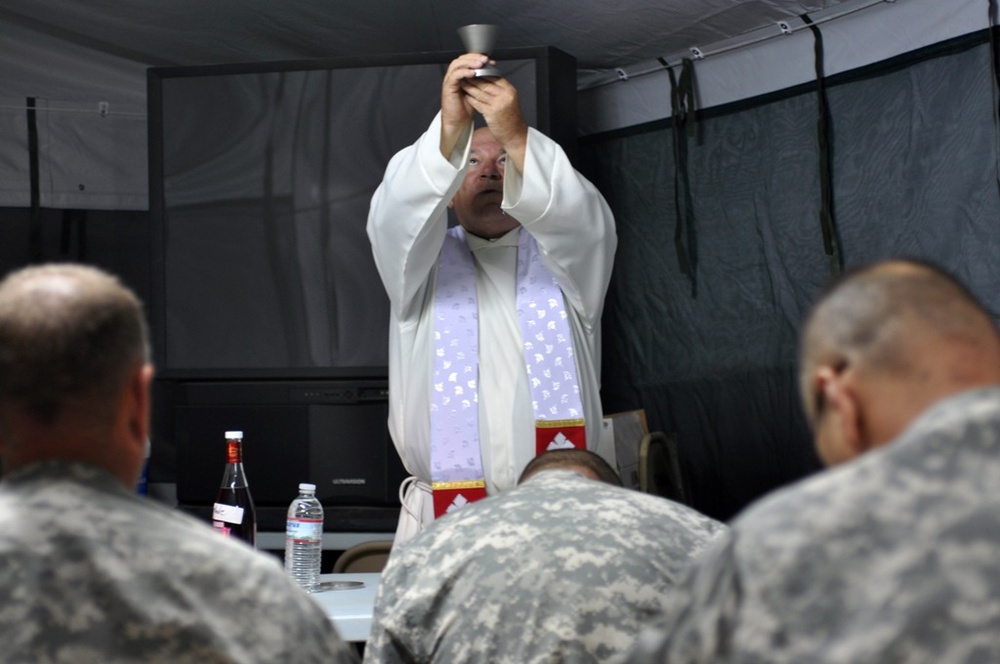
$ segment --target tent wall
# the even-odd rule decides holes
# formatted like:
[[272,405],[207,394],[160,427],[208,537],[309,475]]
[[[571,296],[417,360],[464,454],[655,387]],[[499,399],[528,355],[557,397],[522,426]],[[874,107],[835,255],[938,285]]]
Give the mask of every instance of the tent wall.
[[[12,10],[0,10],[0,177],[0,207],[30,206],[26,99],[37,99],[42,207],[139,210],[147,207],[146,66],[211,62],[212,49],[182,28],[184,21],[170,22],[163,17],[179,11],[156,3],[133,3],[109,25],[101,9],[88,13],[85,2],[72,10],[81,17],[71,29],[52,28],[43,17]],[[876,0],[845,0],[828,9],[833,14],[856,6],[862,9],[821,24],[825,42],[827,74],[836,74],[988,27],[990,0],[895,0],[871,4]],[[745,39],[767,38],[750,46],[717,52],[727,44],[690,44],[703,50],[706,58],[698,61],[698,108],[707,108],[780,90],[812,80],[812,34],[796,19],[791,35],[782,35],[775,24],[752,32]],[[581,91],[578,96],[580,135],[590,135],[669,117],[669,77],[658,61],[629,65],[621,70],[629,79],[621,83],[615,70],[595,69],[578,72]],[[247,40],[265,61],[335,54],[316,43],[283,41],[280,28]],[[133,43],[134,23],[140,16],[142,25],[157,25],[159,29],[148,31],[149,48],[138,51],[123,44]],[[733,3],[732,11],[767,13],[763,3]],[[670,19],[670,7],[648,6],[649,21]],[[410,26],[390,42],[405,52]],[[162,61],[149,53],[178,51],[180,60]],[[692,53],[662,55],[672,65]],[[352,17],[338,15],[336,20],[349,27]],[[224,10],[218,10],[219,30],[224,29]],[[573,40],[562,47],[576,57]],[[283,12],[287,16],[289,33],[295,12]],[[588,29],[575,36],[585,41]],[[618,7],[601,11],[627,12]]]
[[27,264],[57,261],[70,261],[87,263],[101,266],[115,274],[145,302],[149,302],[151,293],[150,274],[151,243],[152,239],[148,213],[141,211],[111,211],[75,209],[63,210],[41,209],[33,212],[30,208],[0,208],[0,226],[3,230],[0,243],[0,276]]
[[[613,72],[583,73],[579,98],[580,134],[585,136],[634,126],[670,117],[670,78],[664,63],[675,69],[684,57],[693,60],[697,74],[697,107],[706,109],[777,92],[815,80],[813,32],[804,21],[789,21],[786,34],[776,24],[762,28],[729,43],[693,44],[704,56],[698,60],[692,52],[664,55],[663,61],[643,63]],[[815,24],[823,39],[824,74],[831,77],[988,28],[990,24],[990,0],[849,0],[826,11],[827,21]],[[818,12],[815,20],[822,20],[824,12]]]
[[[27,207],[31,205],[31,171],[29,165],[29,125],[33,122],[37,132],[38,194],[40,207],[60,209],[144,210],[148,208],[145,66],[131,59],[102,52],[100,42],[89,47],[32,26],[0,21],[0,151],[0,207]],[[35,100],[34,120],[29,119],[28,99]]]
[[[674,133],[667,122],[592,139],[584,148],[588,171],[616,212],[620,241],[611,290],[604,316],[604,401],[610,410],[645,407],[651,428],[676,432],[696,508],[725,519],[761,494],[818,468],[799,403],[795,374],[797,329],[812,299],[834,271],[824,249],[819,218],[820,156],[817,145],[817,93],[812,85],[794,94],[705,115],[696,122],[697,136],[688,140],[687,177],[690,205],[682,243],[693,268],[691,276],[682,275],[675,246]],[[838,236],[845,268],[889,255],[904,254],[938,261],[969,283],[995,312],[1000,312],[1000,212],[990,50],[983,32],[916,63],[891,63],[890,68],[831,82],[828,92],[832,121],[833,189]]]
[[[795,338],[807,306],[832,271],[819,231],[820,157],[816,139],[817,98],[813,87],[776,92],[813,79],[813,35],[804,30],[695,62],[698,98],[697,135],[688,139],[682,209],[687,217],[680,244],[694,271],[681,275],[675,243],[675,165],[668,76],[663,70],[579,93],[584,169],[606,194],[619,220],[620,247],[605,316],[603,394],[608,412],[644,406],[653,428],[677,432],[696,508],[726,519],[758,495],[818,469],[795,391]],[[998,238],[997,141],[989,49],[982,31],[989,23],[986,0],[899,0],[823,25],[833,129],[833,189],[842,260],[846,267],[896,252],[928,257],[951,268],[1000,313],[1000,268],[995,260]],[[145,68],[127,53],[110,54],[21,25],[0,24],[0,62],[6,74],[0,82],[0,275],[23,263],[59,259],[83,260],[112,269],[146,298],[150,290]],[[971,32],[975,36],[946,53],[856,78],[850,69]],[[38,209],[31,210],[29,144],[39,145]],[[35,99],[33,138],[27,99]]]

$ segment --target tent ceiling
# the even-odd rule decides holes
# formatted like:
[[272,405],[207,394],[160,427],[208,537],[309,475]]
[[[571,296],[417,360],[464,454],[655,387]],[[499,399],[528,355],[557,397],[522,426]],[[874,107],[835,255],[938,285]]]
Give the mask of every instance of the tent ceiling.
[[833,7],[847,0],[628,0],[614,3],[605,0],[470,2],[466,0],[365,0],[361,1],[301,0],[280,3],[273,0],[102,0],[20,0],[0,8],[0,22],[51,36],[66,42],[145,65],[176,65],[453,50],[461,48],[455,29],[468,23],[493,23],[500,27],[498,49],[550,45],[576,56],[581,69],[611,69],[723,40],[803,14]]
[[[23,206],[29,198],[28,115],[38,110],[38,128],[48,182],[64,182],[41,196],[44,206],[139,209],[146,205],[147,67],[456,51],[462,48],[456,29],[471,22],[499,25],[498,49],[554,46],[576,57],[580,135],[589,135],[661,119],[670,115],[669,81],[659,58],[666,58],[672,68],[696,46],[707,56],[697,64],[697,106],[702,109],[779,90],[814,79],[814,39],[803,17],[823,24],[825,70],[828,76],[989,26],[985,0],[577,0],[508,0],[499,3],[476,0],[117,0],[20,0],[0,4],[0,205]],[[787,22],[792,34],[778,28],[778,22]],[[84,191],[82,172],[91,183]]]

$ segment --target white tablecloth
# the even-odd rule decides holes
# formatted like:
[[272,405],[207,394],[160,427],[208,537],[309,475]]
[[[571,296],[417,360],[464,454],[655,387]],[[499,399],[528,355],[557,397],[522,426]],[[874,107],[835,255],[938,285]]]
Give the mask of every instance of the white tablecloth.
[[[322,608],[335,625],[340,636],[346,641],[366,641],[370,634],[375,597],[381,576],[379,573],[348,573],[344,574],[321,574],[322,590],[310,595]],[[351,587],[336,588],[340,584]],[[353,587],[356,583],[362,583],[360,587]]]

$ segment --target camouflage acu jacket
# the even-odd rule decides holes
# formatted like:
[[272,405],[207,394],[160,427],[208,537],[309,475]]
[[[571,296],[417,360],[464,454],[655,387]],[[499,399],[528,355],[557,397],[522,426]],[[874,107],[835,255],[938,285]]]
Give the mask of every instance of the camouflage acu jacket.
[[275,558],[218,535],[209,526],[149,499],[129,493],[107,472],[87,465],[50,462],[28,467],[0,481],[0,653],[3,662],[165,662],[356,662],[316,603],[290,580]]
[[513,489],[465,507],[436,521],[417,537],[393,552],[384,573],[376,603],[375,624],[365,654],[365,662],[511,663],[605,661],[633,643],[643,622],[658,614],[684,566],[726,527],[684,506],[657,497],[591,480],[568,470],[546,470]]
[[731,536],[705,556],[692,575],[684,581],[666,621],[659,629],[646,634],[628,662],[858,663],[863,662],[1000,662],[1000,389],[971,391],[938,404],[915,421],[897,440],[854,461],[804,481],[758,503],[734,522]]

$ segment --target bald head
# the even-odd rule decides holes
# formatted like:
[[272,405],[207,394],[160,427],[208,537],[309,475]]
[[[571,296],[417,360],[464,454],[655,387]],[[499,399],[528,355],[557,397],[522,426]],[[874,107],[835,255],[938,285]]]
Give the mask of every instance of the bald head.
[[600,481],[617,486],[621,486],[621,481],[618,475],[608,462],[595,453],[584,449],[563,449],[544,452],[531,460],[526,466],[518,480],[519,484],[533,476],[547,470],[558,469],[573,470],[591,479]]
[[[801,388],[808,419],[815,425],[823,397],[818,388],[817,375],[850,376],[859,396],[872,397],[873,403],[861,403],[870,424],[894,407],[893,396],[909,403],[911,412],[894,414],[910,419],[936,400],[967,389],[1000,383],[1000,338],[988,312],[961,283],[936,266],[918,261],[894,260],[867,266],[845,274],[825,291],[806,320],[800,348]],[[881,412],[873,388],[877,385],[882,394]],[[886,441],[872,440],[873,445]]]
[[78,265],[56,264],[22,269],[0,281],[0,442],[4,444],[5,469],[12,469],[22,456],[33,458],[43,454],[61,456],[45,438],[68,439],[90,432],[94,438],[108,438],[121,416],[122,395],[130,382],[148,361],[148,336],[139,300],[115,278],[95,268]]

